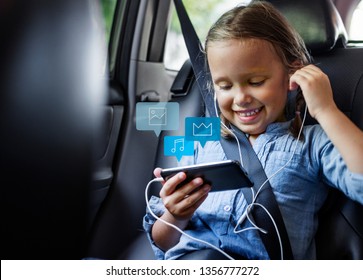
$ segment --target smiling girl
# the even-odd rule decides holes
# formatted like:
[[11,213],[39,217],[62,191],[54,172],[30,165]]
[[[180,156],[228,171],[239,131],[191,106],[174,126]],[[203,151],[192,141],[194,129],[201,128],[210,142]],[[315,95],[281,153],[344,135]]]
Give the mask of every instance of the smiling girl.
[[[266,173],[280,208],[286,227],[295,259],[312,259],[316,257],[314,239],[317,228],[317,214],[327,197],[329,186],[337,188],[351,198],[363,204],[363,132],[352,123],[335,105],[328,77],[317,67],[309,63],[309,57],[302,39],[272,5],[258,0],[245,7],[239,6],[224,14],[210,29],[206,42],[206,54],[222,122],[228,127],[232,126],[246,134]],[[270,259],[256,229],[244,230],[252,225],[247,222],[238,223],[248,206],[241,190],[208,193],[211,188],[199,177],[176,190],[176,186],[184,181],[186,174],[180,173],[164,183],[160,193],[160,198],[152,197],[150,203],[151,209],[162,219],[177,226],[189,235],[203,240],[234,256],[247,259]],[[209,247],[185,236],[147,213],[144,220],[144,226],[158,259],[175,259],[189,252]],[[303,138],[297,139],[296,135],[300,128],[300,101],[294,119],[288,119],[286,109],[290,92],[296,91],[300,87],[310,115],[318,121],[318,125],[303,127]],[[204,147],[198,146],[195,150],[194,157],[188,159],[185,165],[225,160],[226,156],[220,142],[207,142]],[[160,177],[160,167],[154,170],[155,176]],[[230,131],[223,131],[224,137],[229,137]]]

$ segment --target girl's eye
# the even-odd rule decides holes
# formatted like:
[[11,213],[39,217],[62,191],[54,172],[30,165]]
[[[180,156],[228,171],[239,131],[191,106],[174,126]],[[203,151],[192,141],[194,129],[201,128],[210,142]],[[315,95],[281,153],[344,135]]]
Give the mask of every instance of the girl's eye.
[[233,86],[226,84],[222,84],[224,85],[218,85],[219,90],[225,90],[223,91],[231,89],[232,87]]
[[253,81],[249,81],[249,84],[252,86],[260,86],[264,84],[265,80],[255,81],[251,80]]

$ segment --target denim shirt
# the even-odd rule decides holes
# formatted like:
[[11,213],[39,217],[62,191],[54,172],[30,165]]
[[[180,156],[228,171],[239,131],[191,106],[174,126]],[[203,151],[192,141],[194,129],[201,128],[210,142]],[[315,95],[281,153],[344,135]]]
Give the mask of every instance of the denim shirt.
[[[363,204],[363,175],[350,172],[340,155],[319,125],[309,126],[304,127],[305,142],[298,141],[288,133],[290,122],[270,124],[265,133],[257,138],[253,146],[269,180],[282,214],[286,227],[295,259],[316,259],[314,238],[318,224],[317,214],[326,199],[328,192],[328,185],[337,188],[350,198]],[[248,206],[240,189],[231,191],[215,192],[209,193],[207,198],[194,214],[185,232],[192,236],[208,242],[231,254],[236,254],[248,259],[269,259],[268,255],[256,229],[252,229],[239,233],[234,232],[237,222]],[[209,247],[182,235],[179,243],[165,253],[156,246],[151,237],[151,229],[155,220],[147,211],[143,224],[157,259],[175,259],[188,252]],[[220,142],[207,142],[204,147],[197,145],[194,156],[183,157],[182,161],[183,165],[225,160],[227,159]],[[150,207],[157,216],[161,216],[165,209],[160,198],[153,196],[150,200]],[[248,221],[239,225],[237,229],[245,228],[251,226]],[[270,178],[275,173],[288,162],[292,155],[292,159],[284,169]],[[298,143],[294,154],[295,144]]]

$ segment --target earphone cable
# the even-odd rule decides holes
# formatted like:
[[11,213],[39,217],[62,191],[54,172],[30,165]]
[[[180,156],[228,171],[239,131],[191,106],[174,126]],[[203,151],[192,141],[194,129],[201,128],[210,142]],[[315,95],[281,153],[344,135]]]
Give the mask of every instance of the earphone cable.
[[200,239],[194,237],[188,234],[178,227],[162,219],[155,214],[151,208],[149,202],[148,195],[149,189],[152,183],[156,182],[160,182],[164,179],[160,178],[154,178],[148,183],[145,189],[145,196],[146,204],[150,214],[157,220],[173,228],[179,232],[180,233],[197,242],[199,242],[215,250],[216,250],[231,260],[235,260],[231,256],[219,248],[210,243]]

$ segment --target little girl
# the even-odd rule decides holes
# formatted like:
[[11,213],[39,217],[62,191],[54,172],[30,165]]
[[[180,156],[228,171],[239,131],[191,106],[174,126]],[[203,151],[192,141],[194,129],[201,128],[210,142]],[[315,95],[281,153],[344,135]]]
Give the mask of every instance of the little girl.
[[[211,28],[206,39],[206,55],[220,112],[221,121],[228,127],[232,124],[248,136],[249,141],[261,162],[268,178],[286,165],[283,169],[269,180],[283,217],[295,259],[316,259],[314,239],[317,228],[317,214],[326,199],[328,191],[326,184],[338,188],[350,198],[363,204],[363,132],[352,123],[335,105],[328,77],[317,67],[309,63],[309,56],[301,38],[271,4],[259,1],[245,6],[239,6],[225,13]],[[209,193],[211,187],[198,178],[176,190],[176,186],[187,177],[183,172],[163,183],[159,198],[151,197],[150,204],[152,211],[162,219],[178,227],[189,235],[209,243],[232,255],[248,259],[270,259],[256,229],[242,230],[252,226],[246,222],[238,224],[238,220],[245,212],[248,206],[241,189]],[[204,242],[199,242],[186,236],[147,213],[144,219],[144,226],[158,259],[176,259],[188,252],[208,248]],[[300,87],[310,114],[320,124],[303,127],[303,137],[296,139],[301,123],[299,112],[293,120],[287,119],[286,110],[288,94]],[[219,141],[206,143],[205,147],[197,146],[193,157],[186,160],[185,164],[194,164],[226,160],[226,156]],[[230,130],[223,130],[222,137],[230,137]],[[160,178],[160,168],[155,168],[154,174]]]

